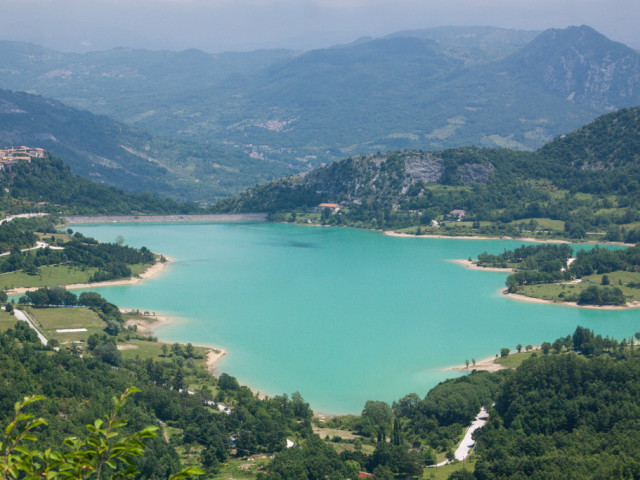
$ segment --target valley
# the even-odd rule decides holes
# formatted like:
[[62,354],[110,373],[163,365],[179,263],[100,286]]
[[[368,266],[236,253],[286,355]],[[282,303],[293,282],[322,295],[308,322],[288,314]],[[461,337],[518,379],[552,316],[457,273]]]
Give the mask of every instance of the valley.
[[[0,40],[0,260],[0,463],[3,479],[98,478],[249,480],[354,480],[610,478],[640,478],[638,315],[640,278],[640,53],[586,25],[553,28],[533,22],[525,28],[465,27],[406,28],[331,46],[247,49],[212,53],[194,48],[181,51],[134,48],[64,52],[27,42]],[[214,31],[214,20],[203,18],[202,36]],[[168,11],[176,6],[159,2],[153,10]]]

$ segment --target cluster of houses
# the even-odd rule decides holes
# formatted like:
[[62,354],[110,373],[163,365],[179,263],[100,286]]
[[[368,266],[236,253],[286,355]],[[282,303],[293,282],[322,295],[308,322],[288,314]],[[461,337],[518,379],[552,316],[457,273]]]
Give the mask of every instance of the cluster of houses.
[[[336,213],[342,208],[340,204],[332,203],[320,203],[316,208],[317,211],[321,211],[324,209],[329,209],[332,214]],[[452,221],[460,221],[466,216],[466,211],[461,209],[454,209],[449,213],[448,218]],[[438,226],[437,221],[435,226]]]
[[3,169],[12,165],[18,161],[31,161],[32,158],[41,158],[45,157],[46,151],[41,148],[35,148],[23,146],[18,147],[11,147],[0,149],[0,169]]

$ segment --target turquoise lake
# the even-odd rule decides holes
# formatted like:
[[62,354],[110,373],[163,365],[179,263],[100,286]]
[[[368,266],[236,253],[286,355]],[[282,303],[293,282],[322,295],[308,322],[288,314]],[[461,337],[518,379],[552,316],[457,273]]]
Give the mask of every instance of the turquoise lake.
[[316,411],[328,413],[359,413],[368,399],[392,402],[413,391],[423,397],[436,383],[460,374],[446,368],[494,355],[503,347],[541,343],[571,334],[578,324],[617,338],[628,337],[640,330],[638,310],[601,311],[515,301],[500,294],[506,274],[470,270],[448,260],[473,257],[484,251],[494,253],[523,244],[517,241],[437,239],[433,238],[394,238],[375,232],[342,228],[318,228],[266,223],[190,224],[140,224],[71,225],[74,229],[103,241],[113,241],[121,234],[129,245],[148,248],[174,259],[160,276],[135,285],[94,289],[119,306],[153,311],[181,319],[158,330],[160,339],[223,347],[230,353],[217,366],[258,391],[271,395],[299,391]]

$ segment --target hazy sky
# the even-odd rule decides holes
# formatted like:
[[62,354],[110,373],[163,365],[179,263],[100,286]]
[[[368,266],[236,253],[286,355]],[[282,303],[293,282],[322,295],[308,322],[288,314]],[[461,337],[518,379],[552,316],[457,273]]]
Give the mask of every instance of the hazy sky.
[[348,42],[365,35],[378,36],[399,30],[454,25],[485,25],[534,30],[585,24],[591,26],[610,38],[640,49],[640,0],[0,0],[0,39],[29,41],[65,51],[97,50],[121,46],[156,49],[184,49],[194,47],[211,52],[278,47],[306,49]]

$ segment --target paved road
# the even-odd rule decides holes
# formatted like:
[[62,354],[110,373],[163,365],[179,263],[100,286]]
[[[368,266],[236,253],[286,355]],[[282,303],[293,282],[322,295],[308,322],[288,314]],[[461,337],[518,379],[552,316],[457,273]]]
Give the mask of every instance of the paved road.
[[[472,438],[473,433],[478,429],[483,427],[486,423],[488,419],[488,413],[483,406],[480,411],[467,430],[463,439],[454,454],[457,461],[461,461],[465,459],[473,448],[475,444]],[[428,466],[431,468],[443,466],[451,462],[448,459],[435,465]]]
[[16,319],[22,321],[27,322],[28,325],[37,333],[38,337],[42,343],[45,347],[49,342],[35,326],[32,322],[28,315],[21,311],[14,308],[13,312]]
[[468,429],[463,439],[455,452],[455,458],[460,461],[464,460],[475,445],[471,435],[478,429],[483,427],[486,423],[488,419],[488,413],[483,406],[480,411]]
[[25,214],[21,214],[10,216],[7,217],[1,220],[0,219],[0,224],[5,223],[3,222],[8,222],[16,218],[31,218],[45,216],[49,214],[45,213],[27,213]]

